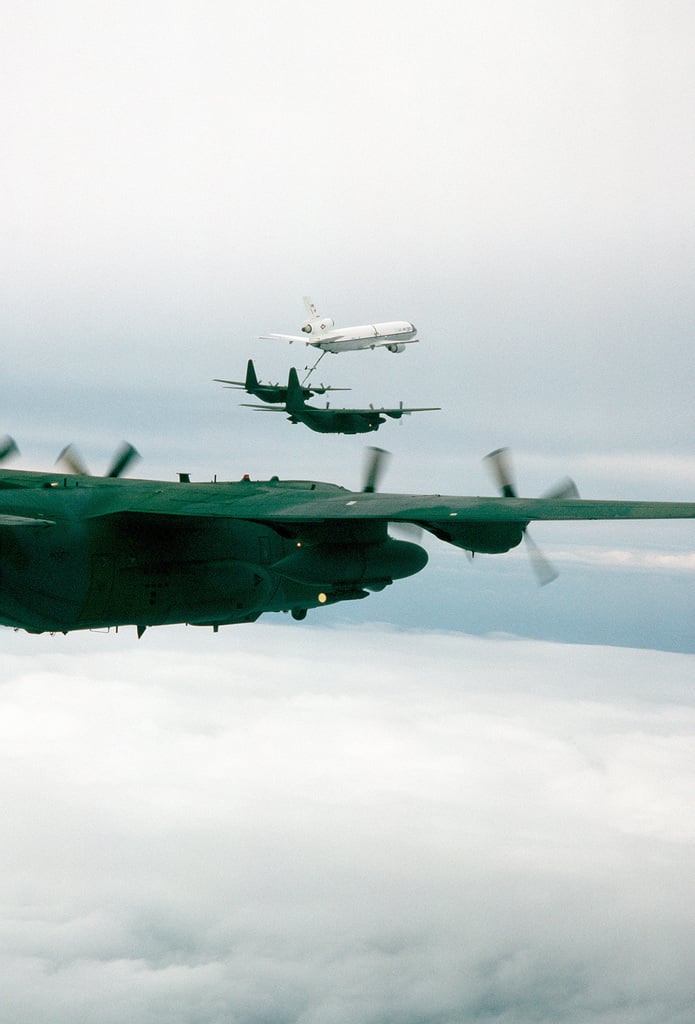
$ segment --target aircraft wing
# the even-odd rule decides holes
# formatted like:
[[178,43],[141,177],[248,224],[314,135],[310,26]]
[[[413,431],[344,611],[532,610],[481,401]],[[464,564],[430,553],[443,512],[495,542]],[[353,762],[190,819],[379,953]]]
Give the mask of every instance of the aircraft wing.
[[[400,418],[401,415],[422,411],[440,411],[440,407],[406,407],[386,408],[374,406],[370,406],[365,408],[350,408],[327,406],[319,406],[305,405],[306,411],[321,413],[334,413],[367,416],[375,414],[389,416],[393,418]],[[348,389],[336,389],[339,390],[350,390]]]
[[[179,484],[132,481],[133,486],[125,488],[103,487],[103,494],[95,494],[88,515],[95,516],[127,512],[151,515],[216,517],[261,521],[270,524],[312,524],[359,521],[407,522],[444,528],[458,523],[511,523],[526,524],[533,521],[683,519],[695,519],[695,502],[487,497],[470,497],[352,492],[336,486],[311,482],[274,482],[235,484]],[[285,411],[258,406],[261,411],[276,412]]]
[[398,407],[400,408],[384,409],[385,408],[372,410],[394,418],[398,418],[402,415],[423,411],[441,411],[441,407]]
[[[447,529],[458,523],[525,524],[534,521],[546,521],[695,519],[695,502],[684,502],[558,498],[487,497],[374,493],[348,490],[337,485],[312,481],[247,481],[235,483],[185,483],[132,479],[97,478],[78,474],[80,491],[84,496],[83,515],[89,518],[128,513],[146,516],[205,517],[252,520],[272,524],[326,524],[335,537],[335,524],[361,521],[407,522]],[[72,474],[0,469],[0,493],[15,495],[10,515],[2,525],[20,525],[22,517],[28,519],[26,525],[51,523],[60,517],[60,506],[51,502],[51,494],[60,494]],[[29,507],[35,504],[34,493],[41,493],[40,511]],[[259,411],[283,412],[287,410],[258,406]]]
[[218,382],[228,386],[232,386],[238,389],[246,390],[245,382],[235,381],[223,379],[215,378],[213,382]]
[[[353,515],[358,518],[377,518],[395,522],[451,524],[457,522],[524,523],[535,521],[658,519],[695,518],[695,502],[681,502],[539,498],[533,499],[497,497],[416,496],[363,493],[351,494]],[[343,514],[347,519],[350,514],[347,507]]]

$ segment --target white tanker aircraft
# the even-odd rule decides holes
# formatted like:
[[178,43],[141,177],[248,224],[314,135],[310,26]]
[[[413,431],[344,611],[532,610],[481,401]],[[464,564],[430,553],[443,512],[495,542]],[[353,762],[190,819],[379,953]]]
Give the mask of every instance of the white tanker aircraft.
[[340,328],[336,328],[333,319],[320,316],[315,305],[310,297],[305,296],[304,301],[309,317],[301,326],[302,336],[275,333],[262,336],[264,340],[282,340],[290,343],[299,342],[321,350],[321,355],[309,372],[311,373],[326,352],[335,353],[384,347],[391,353],[402,353],[406,345],[418,342],[416,326],[409,321],[395,321]]

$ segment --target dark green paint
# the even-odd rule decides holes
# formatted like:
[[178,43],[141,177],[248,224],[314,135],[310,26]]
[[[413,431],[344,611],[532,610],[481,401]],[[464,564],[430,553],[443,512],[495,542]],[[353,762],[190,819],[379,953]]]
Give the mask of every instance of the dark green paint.
[[695,503],[683,503],[468,497],[352,492],[336,485],[312,481],[270,481],[201,484],[91,477],[87,475],[0,470],[0,623],[33,631],[63,631],[131,624],[139,627],[180,622],[211,626],[253,621],[266,611],[288,611],[299,620],[310,607],[361,598],[423,568],[428,558],[422,546],[388,537],[388,522],[413,522],[448,543],[472,552],[503,552],[519,544],[529,521],[548,520],[695,518]]
[[[244,382],[221,379],[215,379],[217,383],[221,383],[231,389],[243,390],[250,395],[258,398],[267,403],[274,404],[286,403],[288,396],[288,386],[259,382],[253,361],[249,358]],[[315,395],[323,395],[330,391],[345,390],[351,390],[347,388],[337,388],[323,385],[309,386],[298,385],[302,399],[308,399]]]
[[[435,407],[404,408],[402,404],[395,408],[341,409],[321,408],[307,404],[306,388],[301,387],[295,368],[290,368],[288,384],[285,390],[284,409],[270,409],[264,406],[248,406],[258,411],[286,413],[290,422],[294,424],[300,423],[319,433],[359,434],[376,431],[388,418],[399,419],[414,412],[439,410]],[[280,401],[280,399],[260,396],[266,401]]]

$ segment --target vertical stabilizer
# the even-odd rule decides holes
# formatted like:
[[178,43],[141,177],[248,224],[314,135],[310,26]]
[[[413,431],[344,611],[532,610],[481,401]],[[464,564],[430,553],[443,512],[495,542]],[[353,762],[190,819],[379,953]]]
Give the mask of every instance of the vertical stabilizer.
[[258,381],[254,366],[253,359],[248,360],[245,383],[245,388],[248,393],[252,394],[258,386]]
[[287,393],[286,408],[288,412],[297,412],[302,410],[305,406],[305,401],[302,388],[299,381],[296,369],[292,367],[289,372]]
[[301,331],[305,334],[320,334],[321,332],[330,331],[334,326],[334,322],[331,318],[321,317],[318,313],[316,306],[309,296],[304,296],[304,305],[310,317],[301,325]]

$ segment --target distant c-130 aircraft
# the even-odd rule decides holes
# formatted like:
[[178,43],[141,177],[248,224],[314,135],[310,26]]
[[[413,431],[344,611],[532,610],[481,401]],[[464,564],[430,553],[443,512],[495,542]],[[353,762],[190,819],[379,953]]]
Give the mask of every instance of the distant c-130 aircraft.
[[[248,394],[258,398],[267,403],[274,404],[287,402],[288,390],[288,385],[264,383],[258,380],[253,360],[249,359],[247,365],[247,370],[244,382],[217,378],[214,380],[232,389],[243,390]],[[315,395],[322,395],[330,391],[344,391],[352,389],[322,385],[300,386],[302,398],[308,399]]]
[[292,424],[302,423],[317,432],[327,433],[355,434],[376,431],[388,418],[399,419],[414,412],[429,411],[439,411],[439,407],[404,407],[402,402],[396,408],[340,408],[332,409],[327,402],[324,408],[308,404],[305,398],[306,389],[300,385],[296,369],[290,368],[284,407],[270,407],[246,403],[241,404],[259,411],[286,413]]

